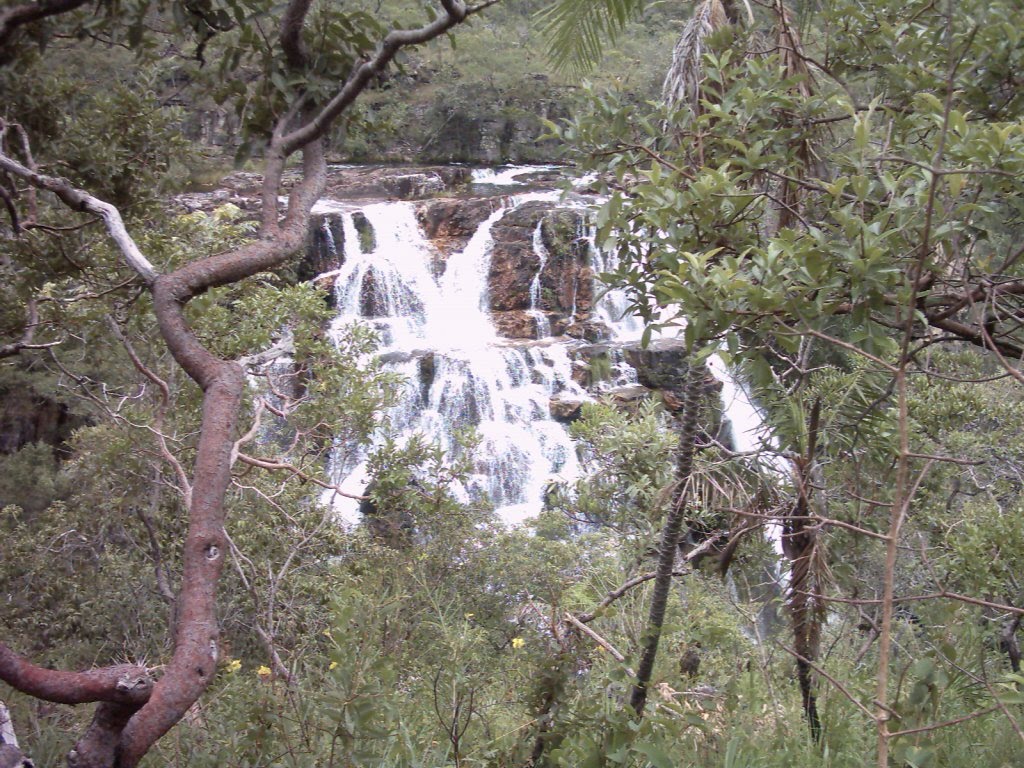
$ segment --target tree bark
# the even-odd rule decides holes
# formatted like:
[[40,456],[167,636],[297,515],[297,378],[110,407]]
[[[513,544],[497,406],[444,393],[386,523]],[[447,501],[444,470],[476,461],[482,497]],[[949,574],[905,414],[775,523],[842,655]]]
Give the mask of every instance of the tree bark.
[[[310,213],[325,186],[326,172],[322,138],[332,123],[402,48],[431,40],[498,0],[467,7],[459,0],[440,0],[444,12],[423,27],[388,32],[374,54],[356,66],[334,96],[319,111],[304,94],[296,97],[292,107],[280,118],[266,150],[259,238],[230,252],[208,256],[163,276],[146,258],[128,232],[117,209],[60,179],[45,175],[12,159],[0,148],[0,169],[36,188],[50,191],[70,209],[99,215],[125,261],[149,288],[161,337],[177,363],[203,391],[202,417],[191,485],[180,588],[175,603],[174,651],[160,680],[154,684],[142,667],[121,666],[78,673],[49,670],[30,664],[0,642],[0,678],[18,690],[45,700],[71,704],[101,701],[92,722],[67,758],[71,768],[134,768],[154,744],[181,719],[208,686],[216,671],[219,628],[216,615],[217,587],[228,545],[224,529],[226,492],[231,478],[232,452],[246,379],[239,363],[219,358],[203,346],[186,321],[185,307],[190,300],[212,288],[232,284],[282,264],[304,245]],[[281,45],[287,63],[298,70],[307,65],[301,34],[311,3],[307,0],[290,0],[282,14]],[[0,12],[0,42],[13,28],[12,14],[39,13],[44,9],[66,9],[83,4],[74,0],[53,0]],[[302,154],[301,180],[290,189],[284,218],[280,218],[279,196],[285,160],[299,150]]]
[[667,517],[663,528],[653,592],[636,679],[631,695],[630,704],[636,714],[642,718],[646,702],[648,687],[656,658],[669,595],[683,519],[690,494],[690,481],[694,461],[699,412],[703,393],[705,367],[691,362],[687,375],[680,427],[680,442],[677,463],[677,471],[680,493]]

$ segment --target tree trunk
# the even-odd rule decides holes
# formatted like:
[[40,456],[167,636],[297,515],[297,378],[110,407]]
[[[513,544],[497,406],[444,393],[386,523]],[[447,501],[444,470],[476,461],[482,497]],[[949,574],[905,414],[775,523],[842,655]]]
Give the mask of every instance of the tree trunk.
[[680,441],[677,462],[677,481],[680,491],[666,518],[659,549],[659,557],[647,625],[644,633],[642,651],[630,700],[630,704],[637,716],[642,717],[646,702],[648,688],[656,658],[669,595],[682,524],[690,494],[690,482],[694,460],[700,408],[702,398],[705,367],[691,362],[687,373],[682,414],[680,418]]
[[[224,530],[226,492],[231,479],[232,452],[245,382],[244,372],[237,363],[218,358],[200,343],[185,319],[184,307],[195,297],[212,288],[229,285],[280,265],[303,246],[311,210],[323,191],[326,175],[322,139],[334,122],[401,50],[436,38],[498,0],[487,0],[469,8],[462,0],[439,0],[442,11],[421,27],[393,29],[382,37],[372,53],[358,60],[330,98],[318,106],[308,93],[296,93],[290,108],[280,116],[265,152],[259,237],[235,250],[202,258],[163,276],[147,259],[129,233],[117,208],[79,189],[65,179],[41,174],[26,145],[21,150],[26,166],[6,153],[6,145],[0,142],[0,175],[15,177],[35,189],[49,191],[71,210],[99,215],[124,260],[150,292],[161,335],[176,362],[203,391],[202,419],[195,459],[188,497],[188,528],[184,544],[182,579],[175,604],[174,652],[159,681],[154,684],[145,668],[127,665],[83,672],[63,672],[35,666],[0,642],[0,679],[26,694],[50,701],[71,704],[100,702],[91,725],[67,757],[71,768],[134,768],[155,742],[180,720],[208,686],[216,671],[218,628],[216,612],[217,585],[228,547]],[[283,7],[280,22],[280,52],[289,69],[300,77],[311,73],[302,35],[312,0],[289,0]],[[81,0],[38,0],[0,12],[0,45],[19,26],[81,6]],[[288,189],[287,205],[279,202],[286,159],[298,151],[303,156],[300,179]],[[0,350],[5,356],[33,346],[28,335],[17,346]],[[0,139],[9,126],[0,118]]]

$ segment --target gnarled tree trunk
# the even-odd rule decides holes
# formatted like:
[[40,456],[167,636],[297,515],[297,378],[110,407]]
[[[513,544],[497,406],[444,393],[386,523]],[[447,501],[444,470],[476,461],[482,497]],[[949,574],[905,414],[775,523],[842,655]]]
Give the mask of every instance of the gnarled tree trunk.
[[[159,680],[154,682],[146,669],[134,665],[77,672],[56,671],[33,665],[0,642],[0,678],[19,691],[49,701],[71,704],[99,702],[92,722],[67,758],[71,768],[133,768],[161,737],[179,721],[207,688],[216,671],[219,628],[216,615],[217,588],[227,549],[225,530],[225,498],[230,479],[245,377],[239,363],[219,358],[202,345],[188,324],[183,311],[190,300],[212,288],[228,285],[281,265],[303,246],[311,208],[319,198],[327,175],[322,143],[326,131],[402,48],[432,40],[497,0],[468,7],[460,0],[440,0],[440,13],[423,27],[389,31],[373,54],[357,62],[333,96],[319,107],[306,93],[299,93],[274,130],[265,154],[261,222],[257,239],[233,251],[200,259],[168,274],[160,274],[139,249],[114,206],[73,187],[68,181],[39,173],[26,147],[22,152],[25,165],[10,157],[0,141],[0,172],[52,193],[71,209],[100,216],[123,258],[150,292],[162,339],[179,365],[203,391],[202,420],[192,475],[186,489],[188,520],[180,587],[176,601],[174,651]],[[280,51],[289,69],[301,75],[310,71],[302,35],[313,0],[290,0],[281,15]],[[0,13],[0,42],[19,24],[76,7],[82,3],[43,1]],[[280,201],[285,160],[301,151],[303,163],[300,181],[289,189],[283,219]],[[0,121],[0,139],[9,126]]]

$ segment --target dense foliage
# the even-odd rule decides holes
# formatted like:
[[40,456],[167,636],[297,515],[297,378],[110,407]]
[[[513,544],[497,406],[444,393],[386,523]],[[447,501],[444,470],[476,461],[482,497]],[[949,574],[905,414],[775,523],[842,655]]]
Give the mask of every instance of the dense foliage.
[[[531,127],[490,159],[543,158],[558,145],[597,177],[608,198],[595,215],[599,239],[621,265],[603,280],[628,291],[649,332],[684,337],[696,369],[714,353],[742,372],[768,424],[759,451],[736,452],[713,397],[701,400],[693,466],[680,478],[678,458],[687,433],[671,407],[590,405],[572,429],[585,472],[576,483],[551,486],[546,511],[527,528],[506,530],[484,504],[459,503],[450,487],[469,467],[423,441],[378,441],[372,460],[374,518],[353,531],[335,524],[325,458],[389,432],[384,414],[399,383],[373,360],[374,335],[358,326],[332,342],[323,331],[331,314],[321,290],[278,269],[202,291],[186,308],[193,333],[218,358],[243,361],[254,380],[244,393],[224,528],[230,550],[217,613],[221,627],[216,671],[206,693],[145,759],[153,766],[865,766],[876,751],[879,766],[1013,766],[1024,748],[1020,663],[1024,376],[1024,112],[1024,34],[1015,0],[799,4],[698,3],[695,25],[668,27],[677,9],[632,2],[557,2],[540,18],[569,72],[598,56],[605,35],[621,34],[590,88],[577,92],[572,74],[550,72],[529,23],[540,2],[505,2],[464,30],[386,71],[330,137],[342,157],[471,159],[490,111],[536,114],[537,99],[550,101],[553,137],[538,151]],[[1,240],[0,387],[6,413],[59,413],[59,429],[0,457],[0,636],[46,667],[79,669],[129,661],[159,673],[171,653],[191,480],[203,420],[201,394],[155,335],[155,304],[102,231],[41,194],[29,229]],[[18,123],[42,167],[121,207],[140,247],[162,274],[253,241],[255,226],[231,206],[209,214],[167,213],[161,201],[232,156],[259,158],[289,102],[322,101],[390,25],[411,26],[423,3],[382,2],[375,11],[318,5],[301,75],[259,23],[274,10],[266,2],[99,4],[15,37],[0,69],[6,152],[20,153]],[[66,755],[92,712],[35,700],[2,687],[26,752],[46,766]],[[684,523],[646,707],[628,708],[640,650],[652,637],[648,617],[662,527],[676,511]],[[203,110],[231,124],[226,148],[182,139],[182,127]],[[669,61],[649,51],[683,32],[662,102],[647,102]],[[264,364],[273,350],[287,349],[287,365]]]

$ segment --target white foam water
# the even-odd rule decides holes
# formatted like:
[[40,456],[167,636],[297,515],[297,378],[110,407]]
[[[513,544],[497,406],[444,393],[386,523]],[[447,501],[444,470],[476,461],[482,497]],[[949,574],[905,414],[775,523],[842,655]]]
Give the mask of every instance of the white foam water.
[[[449,453],[461,450],[455,435],[472,428],[480,441],[473,457],[473,473],[458,493],[465,499],[489,498],[501,518],[512,525],[540,512],[545,487],[553,478],[572,479],[579,473],[575,450],[565,427],[550,417],[550,399],[559,393],[585,400],[587,393],[571,378],[572,362],[564,346],[550,338],[531,343],[515,343],[499,337],[488,312],[487,279],[492,243],[491,226],[511,210],[529,200],[557,200],[557,193],[538,193],[518,196],[497,209],[478,229],[464,249],[451,255],[440,279],[430,272],[435,252],[416,223],[413,204],[404,202],[373,203],[360,210],[373,229],[375,245],[363,252],[350,208],[343,204],[319,203],[319,210],[341,216],[344,230],[344,262],[336,277],[336,332],[351,322],[363,322],[377,329],[381,339],[380,353],[395,360],[388,364],[408,380],[399,403],[388,415],[400,443],[420,433]],[[335,482],[349,492],[361,493],[369,481],[364,460],[347,460],[332,467]],[[344,521],[358,521],[358,501],[334,496],[332,503]],[[421,365],[429,365],[428,387],[421,384]]]
[[[375,327],[382,343],[378,353],[406,380],[399,402],[388,414],[389,425],[401,443],[419,434],[449,453],[461,450],[456,435],[467,429],[474,430],[480,442],[473,453],[473,471],[464,486],[454,489],[461,500],[489,499],[505,523],[518,524],[542,511],[545,489],[552,480],[571,481],[580,473],[575,448],[565,426],[551,418],[550,401],[555,394],[586,401],[588,393],[573,380],[568,341],[550,337],[550,325],[540,308],[540,273],[549,257],[537,225],[532,244],[541,266],[530,287],[530,312],[536,324],[538,341],[515,342],[499,337],[488,311],[488,280],[494,223],[528,200],[557,201],[557,192],[538,192],[502,199],[461,251],[451,255],[440,278],[432,270],[437,253],[416,222],[414,203],[384,202],[361,205],[328,200],[319,201],[313,212],[332,215],[344,233],[343,264],[335,273],[337,316],[331,329],[335,332],[356,321]],[[722,383],[726,416],[732,424],[737,451],[753,450],[764,443],[764,426],[759,412],[720,359],[714,356],[710,368]],[[592,316],[607,327],[614,342],[640,339],[644,323],[629,312],[629,301],[624,291],[597,289],[601,294]],[[370,481],[364,457],[337,451],[331,469],[334,482],[350,493],[362,493]],[[592,272],[611,272],[618,266],[614,254],[604,253],[595,246],[593,227],[579,235],[589,241]],[[474,181],[500,185],[541,167],[510,167],[500,171],[474,171]],[[359,522],[358,501],[327,492],[324,498],[348,524]],[[361,242],[353,215],[359,211],[375,235]],[[335,248],[331,221],[324,221],[324,243]],[[630,368],[620,380],[636,376]]]

